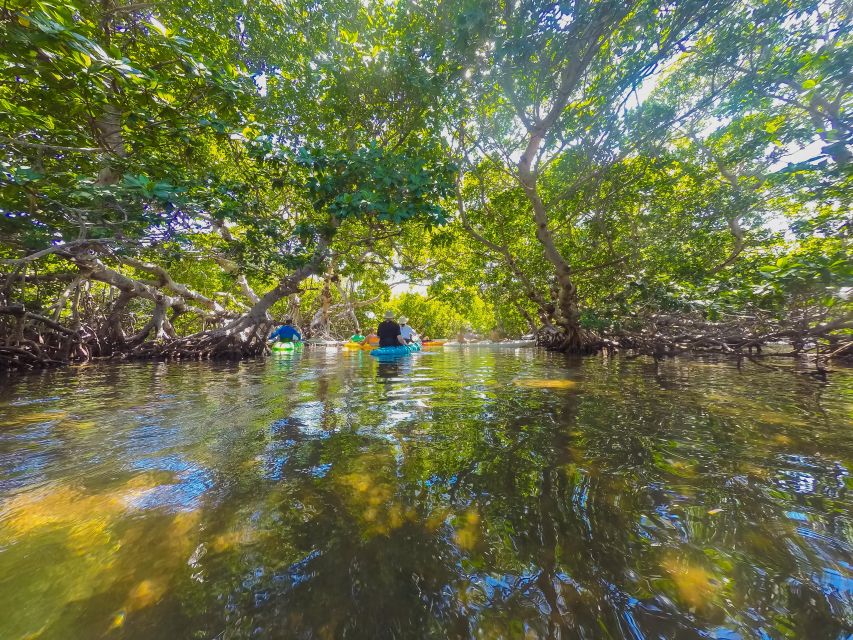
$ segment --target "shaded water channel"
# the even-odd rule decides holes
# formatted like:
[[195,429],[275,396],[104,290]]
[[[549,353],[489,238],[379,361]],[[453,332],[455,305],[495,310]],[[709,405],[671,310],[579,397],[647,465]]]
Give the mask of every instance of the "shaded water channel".
[[682,359],[663,362],[594,359],[575,361],[529,349],[449,348],[379,365],[365,354],[312,349],[254,362],[90,366],[26,377],[0,388],[0,639],[148,638],[849,638],[853,630],[853,585],[851,507],[853,376],[841,371],[825,386],[803,377],[725,361]]

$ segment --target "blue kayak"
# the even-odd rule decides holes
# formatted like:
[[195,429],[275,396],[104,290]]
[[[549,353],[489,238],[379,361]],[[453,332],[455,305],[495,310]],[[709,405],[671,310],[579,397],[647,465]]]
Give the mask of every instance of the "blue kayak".
[[421,350],[421,344],[416,342],[412,344],[377,348],[370,351],[370,355],[376,358],[383,359],[390,359],[408,355]]

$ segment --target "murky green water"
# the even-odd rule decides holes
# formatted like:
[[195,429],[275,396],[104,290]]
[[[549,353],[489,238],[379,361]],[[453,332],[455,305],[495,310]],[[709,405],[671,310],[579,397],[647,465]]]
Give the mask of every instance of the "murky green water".
[[395,364],[379,365],[366,355],[320,350],[278,356],[266,362],[97,366],[30,376],[0,389],[0,638],[88,638],[849,638],[853,630],[853,576],[851,502],[853,375],[841,373],[824,386],[800,376],[725,362],[681,360],[664,363],[591,359],[575,362],[533,350],[472,349],[428,352]]

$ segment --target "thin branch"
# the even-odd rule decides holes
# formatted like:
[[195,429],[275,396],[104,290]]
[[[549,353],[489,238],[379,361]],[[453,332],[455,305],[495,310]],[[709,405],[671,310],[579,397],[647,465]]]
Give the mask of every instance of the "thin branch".
[[104,245],[118,242],[117,238],[104,238],[102,239],[85,239],[75,240],[64,244],[56,245],[47,248],[19,259],[9,259],[0,261],[0,264],[7,265],[20,265],[28,263],[54,253],[65,252],[74,249],[78,249],[87,246]]
[[4,138],[0,138],[0,143],[6,144],[12,146],[20,146],[42,150],[90,153],[102,153],[107,150],[97,147],[77,147],[57,145],[30,142],[17,139]]

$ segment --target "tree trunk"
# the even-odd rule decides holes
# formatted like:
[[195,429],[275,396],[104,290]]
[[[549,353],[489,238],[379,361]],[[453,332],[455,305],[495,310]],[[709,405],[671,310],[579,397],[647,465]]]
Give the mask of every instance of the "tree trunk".
[[599,350],[599,338],[594,334],[583,329],[580,324],[580,314],[578,294],[573,280],[571,268],[558,249],[548,225],[548,215],[546,206],[538,193],[535,174],[531,171],[529,156],[539,143],[534,136],[519,164],[519,171],[523,188],[533,208],[536,231],[536,236],[543,248],[544,257],[553,265],[556,273],[556,297],[553,314],[555,327],[551,330],[540,333],[540,343],[549,348],[573,354],[592,354]]
[[128,291],[122,291],[114,303],[106,319],[102,337],[102,342],[107,352],[103,355],[112,355],[115,349],[120,349],[124,347],[126,342],[126,336],[122,324],[122,319],[128,304],[135,297],[133,293]]
[[124,144],[122,132],[121,109],[113,104],[106,104],[101,116],[96,120],[96,124],[100,145],[107,153],[95,183],[100,186],[116,184],[121,178],[120,172],[116,171],[111,160],[111,156],[122,158],[127,156],[127,151]]
[[321,293],[321,305],[312,319],[310,327],[312,337],[321,337],[327,339],[330,337],[330,309],[332,304],[331,287],[331,280],[334,274],[330,271],[325,274],[323,286]]
[[169,338],[165,328],[167,305],[165,299],[161,298],[156,301],[152,316],[139,332],[127,340],[127,344],[131,346],[137,346],[142,344],[149,336],[153,332],[153,340],[161,340]]
[[343,302],[346,306],[347,311],[354,325],[354,329],[356,333],[361,333],[361,329],[355,305],[346,289],[337,282],[337,288],[343,300]]

